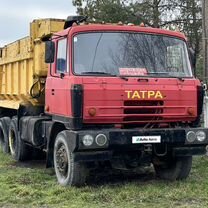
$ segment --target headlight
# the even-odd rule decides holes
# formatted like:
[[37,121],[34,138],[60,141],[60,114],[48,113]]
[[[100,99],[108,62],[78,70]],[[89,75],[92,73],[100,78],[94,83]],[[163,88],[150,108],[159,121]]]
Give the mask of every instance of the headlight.
[[92,135],[85,135],[84,137],[83,135],[82,141],[85,146],[91,146],[93,143],[94,139]]
[[191,131],[189,131],[186,136],[188,142],[192,143],[193,142],[196,140],[196,136],[195,132]]
[[199,142],[203,142],[206,138],[206,135],[204,131],[197,131],[196,133],[196,137]]
[[98,134],[95,139],[96,144],[99,146],[103,146],[107,143],[107,139],[106,135],[102,134]]

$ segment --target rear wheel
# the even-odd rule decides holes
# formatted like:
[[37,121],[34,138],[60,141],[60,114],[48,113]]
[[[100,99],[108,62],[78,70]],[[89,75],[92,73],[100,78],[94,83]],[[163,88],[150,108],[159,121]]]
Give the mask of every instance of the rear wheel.
[[28,159],[29,152],[29,148],[21,139],[18,131],[17,124],[17,118],[13,118],[11,121],[9,128],[9,145],[11,154],[13,158],[17,161],[23,161],[27,159]]
[[57,179],[60,185],[65,186],[69,185],[70,186],[80,186],[84,184],[86,180],[87,173],[87,169],[83,163],[77,162],[74,159],[74,153],[70,151],[69,140],[71,138],[67,138],[66,131],[62,131],[57,135],[54,146],[54,166]]
[[177,180],[182,180],[187,178],[191,170],[192,164],[192,156],[186,156],[182,157],[177,157],[170,160],[161,162],[161,164],[154,164],[154,167],[157,175],[162,179],[167,180],[172,180],[170,181]]
[[3,117],[5,118],[1,118],[0,121],[0,145],[4,153],[9,153],[9,145],[8,132],[9,124],[11,119],[8,117]]

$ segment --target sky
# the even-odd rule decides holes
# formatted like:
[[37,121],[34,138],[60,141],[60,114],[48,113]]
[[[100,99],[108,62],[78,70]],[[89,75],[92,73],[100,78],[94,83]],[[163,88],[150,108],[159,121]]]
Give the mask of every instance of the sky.
[[76,8],[72,4],[72,0],[0,0],[0,47],[3,47],[4,45],[29,35],[29,23],[35,19],[42,18],[55,18],[66,19],[70,15],[76,14]]

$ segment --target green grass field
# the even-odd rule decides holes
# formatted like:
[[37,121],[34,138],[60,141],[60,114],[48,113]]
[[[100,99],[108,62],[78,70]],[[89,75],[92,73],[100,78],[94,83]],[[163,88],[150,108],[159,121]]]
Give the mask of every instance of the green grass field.
[[193,167],[190,176],[186,181],[170,182],[161,181],[155,177],[153,170],[149,169],[144,173],[130,175],[128,174],[115,173],[108,175],[104,173],[100,173],[91,177],[87,185],[81,188],[65,188],[58,185],[54,174],[53,170],[43,168],[45,163],[36,161],[31,163],[17,163],[8,156],[0,152],[0,207],[72,207],[76,208],[79,207],[83,208],[88,207],[92,208],[97,207],[123,207],[127,208],[150,207],[154,208],[169,207],[191,207],[195,208],[200,207],[208,207],[208,156],[194,158]]

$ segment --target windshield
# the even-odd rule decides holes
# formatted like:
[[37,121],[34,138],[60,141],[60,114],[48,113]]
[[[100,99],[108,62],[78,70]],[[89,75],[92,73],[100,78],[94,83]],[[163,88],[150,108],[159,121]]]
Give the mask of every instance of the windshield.
[[184,41],[175,38],[159,35],[136,33],[120,33],[100,32],[98,33],[85,33],[76,35],[73,39],[74,47],[74,73],[80,75],[89,74],[93,75],[95,74],[99,75],[104,74],[111,76],[150,76],[187,77],[191,77],[192,75],[186,44]]

